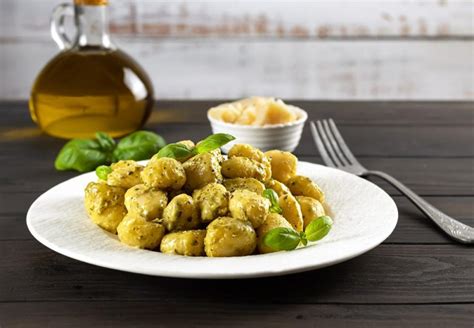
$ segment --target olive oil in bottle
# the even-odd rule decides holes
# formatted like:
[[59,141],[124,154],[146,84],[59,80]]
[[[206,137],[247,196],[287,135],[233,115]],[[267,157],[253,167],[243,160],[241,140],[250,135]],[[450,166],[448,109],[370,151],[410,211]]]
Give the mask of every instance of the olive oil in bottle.
[[130,57],[115,47],[109,39],[105,17],[106,0],[75,0],[74,13],[78,33],[73,43],[69,42],[61,27],[55,28],[67,8],[72,9],[70,5],[60,5],[53,14],[52,27],[53,38],[63,50],[47,64],[40,73],[33,86],[30,99],[30,111],[32,119],[49,135],[64,138],[86,138],[93,137],[96,131],[104,131],[115,137],[127,134],[141,127],[148,117],[153,105],[153,88],[150,80],[144,70]]

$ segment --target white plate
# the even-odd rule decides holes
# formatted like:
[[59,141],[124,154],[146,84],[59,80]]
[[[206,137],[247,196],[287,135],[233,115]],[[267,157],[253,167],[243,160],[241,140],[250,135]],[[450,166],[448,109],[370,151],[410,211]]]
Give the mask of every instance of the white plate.
[[32,204],[27,214],[27,224],[30,231],[35,238],[47,247],[61,254],[80,261],[108,268],[149,275],[189,278],[214,278],[218,279],[245,278],[280,275],[326,267],[353,258],[374,248],[387,238],[396,226],[398,215],[396,206],[392,199],[380,188],[368,181],[341,171],[301,161],[298,168],[299,173],[310,177],[319,184],[326,193],[326,197],[334,223],[332,230],[324,239],[312,245],[292,251],[241,257],[222,258],[190,257],[167,255],[157,252],[132,248],[120,243],[115,235],[106,232],[97,226],[87,217],[83,203],[84,189],[88,182],[95,180],[95,173],[87,173],[63,182],[44,193]]

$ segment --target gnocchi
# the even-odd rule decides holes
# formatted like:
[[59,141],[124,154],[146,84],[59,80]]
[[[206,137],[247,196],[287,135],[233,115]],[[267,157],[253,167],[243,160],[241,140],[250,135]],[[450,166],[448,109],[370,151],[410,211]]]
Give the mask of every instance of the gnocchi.
[[141,176],[145,185],[165,190],[167,189],[178,190],[182,188],[186,181],[186,173],[181,163],[172,158],[152,158],[148,164],[141,173]]
[[[223,157],[219,149],[197,150],[201,144],[188,140],[178,142],[189,149],[189,156],[179,157],[181,161],[160,154],[155,156],[144,166],[130,160],[117,162],[111,165],[110,170],[99,182],[90,182],[85,189],[84,203],[88,215],[92,221],[105,230],[118,235],[121,242],[132,247],[159,251],[165,254],[217,257],[242,256],[275,252],[264,241],[266,233],[276,228],[305,237],[301,233],[313,220],[325,215],[323,191],[308,177],[297,175],[298,159],[293,154],[273,149],[265,153],[247,144],[236,144],[230,149],[227,157]],[[183,146],[175,147],[183,151]]]
[[254,192],[244,189],[240,189],[233,192],[230,198],[229,203],[229,211],[232,217],[240,219],[246,221],[248,221],[252,224],[253,228],[258,228],[263,222],[269,211],[270,205],[270,201],[262,196]]
[[306,196],[311,197],[324,203],[324,194],[317,184],[315,183],[308,177],[297,175],[289,179],[286,183],[290,190],[293,195],[300,196]]
[[215,220],[209,224],[204,241],[206,255],[210,257],[218,257],[243,256],[252,254],[256,247],[256,233],[249,222],[231,217],[222,217]]
[[132,187],[126,191],[124,203],[128,213],[138,215],[143,217],[149,221],[161,217],[168,201],[167,194],[161,190],[145,186],[143,183]]
[[182,231],[170,233],[164,236],[161,242],[160,249],[162,253],[170,254],[174,254],[188,256],[205,256],[204,245],[204,239],[206,235],[206,230],[189,230],[187,231]]
[[90,182],[85,189],[85,204],[86,210],[91,220],[102,228],[112,233],[116,232],[117,227],[127,213],[124,202],[125,189],[103,183]]

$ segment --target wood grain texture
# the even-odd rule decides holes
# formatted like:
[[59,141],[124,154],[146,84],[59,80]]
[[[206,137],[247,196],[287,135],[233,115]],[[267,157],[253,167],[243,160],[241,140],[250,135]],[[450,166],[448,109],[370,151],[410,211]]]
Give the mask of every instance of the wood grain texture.
[[[474,306],[474,259],[471,248],[457,244],[447,238],[407,201],[385,185],[379,184],[393,195],[399,210],[399,222],[394,232],[382,245],[357,258],[328,268],[288,276],[259,279],[224,281],[201,281],[152,277],[110,270],[82,263],[57,254],[33,240],[26,229],[25,214],[32,201],[44,190],[77,173],[53,171],[52,162],[63,141],[40,135],[29,119],[24,103],[0,103],[0,159],[2,166],[0,177],[0,301],[0,327],[71,327],[162,326],[205,327],[212,325],[241,326],[322,327],[412,326],[421,327],[472,327]],[[422,194],[435,206],[468,224],[474,225],[473,103],[301,102],[301,106],[308,109],[311,118],[334,117],[340,122],[342,132],[363,163],[369,167],[388,171]],[[190,102],[167,101],[159,104],[147,127],[160,132],[170,141],[181,139],[186,134],[198,139],[210,132],[204,113],[216,101]],[[306,130],[297,154],[303,159],[320,163],[309,135]]]
[[[412,126],[445,126],[449,125],[462,126],[472,126],[474,122],[474,107],[472,102],[463,101],[451,102],[417,101],[418,102],[396,101],[308,101],[284,99],[286,103],[300,107],[307,111],[309,121],[324,118],[334,118],[338,124],[353,125],[378,125],[391,126],[395,125]],[[150,125],[161,123],[208,123],[206,112],[210,108],[235,99],[222,99],[220,100],[158,100],[148,121]],[[0,101],[0,115],[8,115],[8,120],[0,120],[0,137],[9,137],[2,133],[8,128],[35,127],[29,116],[28,103],[24,101]]]
[[[39,245],[37,241],[1,241],[0,246],[0,256],[9,260],[0,262],[0,302],[18,301],[104,301],[117,299],[170,302],[176,304],[184,302],[239,303],[253,302],[257,304],[266,303],[302,304],[329,303],[355,304],[378,303],[400,304],[409,303],[447,303],[474,302],[474,259],[471,248],[455,245],[383,245],[355,259],[328,268],[280,277],[243,280],[197,280],[152,277],[104,269],[67,258]],[[13,278],[21,271],[22,279]],[[309,288],[296,288],[296,286],[312,286]]]
[[[474,309],[473,304],[435,305],[362,305],[304,304],[300,305],[290,304],[239,304],[192,302],[176,304],[156,301],[148,302],[106,302],[45,302],[39,303],[29,302],[0,304],[0,317],[5,317],[0,322],[9,328],[26,328],[42,326],[67,328],[100,326],[105,328],[121,326],[148,327],[164,326],[183,327],[208,327],[212,326],[239,327],[350,327],[367,327],[368,319],[374,327],[400,327],[401,321],[413,327],[450,327],[472,328],[472,313]],[[212,308],[212,318],[208,313]]]
[[[474,100],[474,82],[471,74],[474,69],[473,56],[473,41],[353,41],[349,40],[333,41],[294,41],[288,40],[276,41],[258,40],[254,41],[202,39],[149,41],[135,38],[117,39],[119,45],[143,66],[152,79],[157,99],[174,99],[237,98],[255,95],[277,96],[283,98],[357,100],[397,99],[440,100]],[[3,58],[0,62],[3,85],[0,91],[0,99],[27,99],[35,78],[42,68],[58,52],[53,42],[13,41],[2,45]]]
[[[347,38],[410,38],[417,37],[428,38],[469,37],[473,35],[471,23],[472,17],[472,4],[468,1],[444,0],[446,1],[428,0],[405,1],[399,0],[382,3],[371,1],[359,1],[355,2],[350,0],[327,1],[242,1],[222,0],[218,1],[126,0],[113,0],[109,6],[111,32],[115,34],[146,38],[182,38],[203,37],[226,38],[278,38],[316,39]],[[3,0],[2,17],[4,30],[0,35],[4,37],[41,38],[48,38],[48,20],[54,3],[47,0]]]
[[[472,145],[473,131],[470,126],[420,126],[416,128],[405,126],[379,126],[371,125],[363,126],[339,125],[341,132],[356,155],[366,157],[443,157],[447,158],[472,157],[474,153]],[[25,129],[6,128],[1,131],[4,137],[0,142],[3,152],[0,157],[5,160],[14,156],[24,156],[28,154],[32,156],[48,156],[52,159],[64,143],[64,141],[45,136],[39,134],[39,130],[31,126]],[[183,134],[194,140],[200,140],[212,133],[208,123],[190,124],[183,125],[178,123],[149,124],[144,127],[161,135],[169,142],[181,141]],[[317,155],[308,126],[303,130],[302,141],[295,151],[298,155],[311,156]],[[395,144],[393,140],[400,141]]]

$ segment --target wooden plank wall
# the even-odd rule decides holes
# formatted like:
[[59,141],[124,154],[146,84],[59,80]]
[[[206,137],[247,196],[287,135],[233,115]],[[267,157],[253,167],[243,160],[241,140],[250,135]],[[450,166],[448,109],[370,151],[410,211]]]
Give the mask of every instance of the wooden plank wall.
[[[152,76],[158,99],[173,99],[235,98],[251,95],[273,95],[284,98],[318,99],[394,99],[429,100],[474,100],[474,6],[472,1],[437,0],[348,1],[196,1],[110,0],[110,28],[119,46],[136,58]],[[0,99],[26,99],[34,78],[41,67],[58,51],[49,36],[49,18],[51,10],[58,2],[54,0],[2,0],[0,16],[0,72],[1,80]]]

